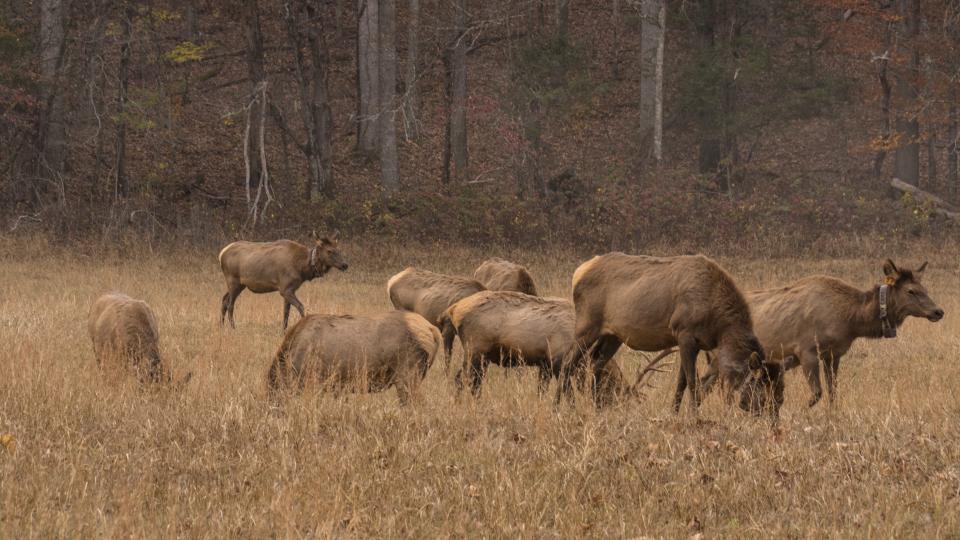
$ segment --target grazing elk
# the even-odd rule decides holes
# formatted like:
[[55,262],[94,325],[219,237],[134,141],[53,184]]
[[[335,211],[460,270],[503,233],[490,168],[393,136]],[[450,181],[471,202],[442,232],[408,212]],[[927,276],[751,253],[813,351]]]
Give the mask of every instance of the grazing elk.
[[[488,364],[492,363],[505,367],[533,366],[539,369],[538,393],[545,392],[562,356],[573,342],[574,313],[571,301],[558,298],[542,298],[512,291],[481,291],[451,305],[440,318],[441,328],[448,354],[452,344],[454,334],[459,335],[465,351],[464,366],[456,375],[458,391],[462,388],[464,375],[469,377],[472,391],[475,395],[479,393]],[[611,391],[621,391],[624,387],[622,375],[616,363],[610,363],[610,373]]]
[[305,314],[303,305],[296,296],[297,289],[305,282],[323,276],[333,267],[345,272],[348,267],[338,249],[338,232],[321,238],[314,232],[315,243],[311,247],[289,240],[279,240],[271,242],[236,241],[224,247],[219,254],[219,261],[228,290],[222,298],[221,315],[221,325],[223,325],[225,316],[229,316],[231,327],[235,328],[234,311],[236,299],[245,288],[254,293],[266,293],[278,291],[284,299],[283,328],[287,329],[291,304],[297,309],[301,317]]
[[[926,261],[918,269],[898,268],[889,258],[883,266],[884,283],[862,290],[837,278],[820,275],[806,277],[786,287],[749,292],[746,296],[755,320],[755,331],[771,360],[782,363],[784,372],[801,365],[812,393],[808,405],[812,407],[821,399],[820,364],[824,363],[824,373],[831,402],[834,398],[839,362],[857,338],[894,338],[897,329],[907,317],[923,317],[935,323],[944,317],[944,311],[936,305],[920,282],[920,278],[927,265]],[[716,378],[716,369],[712,366],[702,381],[708,389]]]
[[[415,312],[439,327],[439,319],[446,309],[456,302],[478,292],[485,290],[484,286],[476,280],[463,277],[446,275],[409,267],[389,278],[387,285],[387,291],[394,308]],[[449,366],[450,354],[455,335],[444,336],[449,342],[446,358],[446,370]]]
[[717,263],[702,255],[669,257],[632,256],[621,253],[610,253],[595,257],[576,268],[572,281],[576,318],[575,341],[565,362],[557,398],[569,390],[570,374],[588,358],[598,375],[622,344],[639,351],[658,351],[679,345],[681,360],[673,406],[679,411],[685,389],[689,388],[695,409],[701,397],[697,387],[696,358],[699,350],[717,350],[719,370],[736,389],[751,370],[762,367],[764,352],[755,336],[747,303],[731,277]]
[[302,387],[308,381],[319,383],[323,388],[340,391],[379,392],[395,385],[400,402],[405,404],[416,395],[419,385],[441,349],[440,331],[416,313],[393,311],[373,316],[325,315],[310,315],[303,318],[287,332],[269,370],[267,380],[269,389],[273,391],[292,386]]
[[[134,299],[122,293],[108,293],[99,297],[92,306],[88,316],[88,329],[98,366],[109,368],[124,368],[133,370],[142,383],[172,383],[171,373],[165,369],[159,351],[159,333],[156,318],[151,308],[146,302]],[[188,374],[178,382],[177,386],[185,385],[190,379],[192,374]]]
[[524,266],[496,257],[492,257],[483,262],[474,272],[474,278],[489,290],[496,291],[513,291],[537,296],[537,289],[529,272]]

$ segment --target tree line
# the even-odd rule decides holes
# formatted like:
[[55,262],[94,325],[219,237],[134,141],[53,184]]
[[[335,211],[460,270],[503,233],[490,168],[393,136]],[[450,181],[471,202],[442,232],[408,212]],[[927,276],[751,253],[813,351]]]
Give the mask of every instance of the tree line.
[[[882,186],[889,176],[956,202],[958,195],[958,86],[960,79],[960,5],[957,0],[683,0],[539,0],[478,2],[474,0],[187,0],[38,0],[6,3],[0,10],[0,135],[7,150],[0,160],[2,189],[8,209],[26,219],[60,207],[107,208],[132,200],[201,197],[207,205],[243,203],[247,224],[262,222],[273,204],[336,202],[357,185],[354,170],[375,171],[378,194],[387,199],[419,185],[454,192],[461,186],[486,183],[487,164],[471,161],[474,139],[491,136],[469,125],[513,123],[497,133],[506,165],[493,175],[500,185],[514,177],[517,195],[554,203],[576,165],[551,154],[549,138],[556,121],[597,100],[598,87],[629,82],[635,92],[626,175],[672,167],[671,131],[696,145],[695,171],[720,195],[734,192],[759,141],[792,120],[829,115],[865,95],[872,101],[861,119],[871,129],[872,173]],[[441,164],[426,177],[403,174],[404,152],[426,144]],[[492,104],[480,102],[473,82],[504,75],[510,82]],[[591,17],[602,17],[606,36],[583,36],[574,29]],[[230,173],[204,170],[225,152],[236,165]],[[612,67],[600,80],[588,67],[600,57]],[[848,66],[854,66],[865,85],[852,90]],[[209,108],[216,107],[220,123],[209,123]],[[483,53],[498,50],[495,60],[481,61]]]

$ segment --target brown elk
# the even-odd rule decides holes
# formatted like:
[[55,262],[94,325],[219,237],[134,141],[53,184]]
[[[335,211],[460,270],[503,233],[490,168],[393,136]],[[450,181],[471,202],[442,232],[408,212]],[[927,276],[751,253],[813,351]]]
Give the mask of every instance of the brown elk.
[[[149,305],[144,301],[134,299],[122,293],[108,293],[99,297],[92,306],[88,316],[88,329],[98,366],[106,368],[124,368],[133,370],[142,383],[172,383],[172,374],[164,367],[159,350],[159,331],[155,315]],[[190,380],[192,374],[188,374],[176,384],[181,387]]]
[[308,381],[319,383],[323,389],[379,392],[395,386],[401,403],[405,404],[416,396],[419,386],[440,350],[441,342],[439,330],[417,314],[403,311],[393,311],[373,316],[325,315],[310,315],[303,318],[288,331],[270,367],[267,378],[269,390],[274,391],[293,386],[301,388]]
[[489,290],[496,291],[514,291],[537,296],[537,289],[529,272],[524,266],[496,257],[492,257],[483,262],[474,272],[474,278]]
[[303,305],[296,296],[297,289],[305,282],[323,276],[333,267],[345,272],[348,267],[338,248],[338,232],[321,238],[314,232],[315,243],[311,247],[289,240],[281,240],[270,242],[236,241],[224,247],[219,254],[219,261],[228,290],[222,298],[221,313],[221,326],[228,315],[231,326],[235,328],[234,311],[236,299],[245,288],[254,293],[268,293],[278,291],[284,300],[283,317],[283,329],[287,328],[291,304],[295,307],[302,318],[305,313]]
[[[469,377],[472,393],[478,395],[489,363],[505,367],[533,366],[539,369],[538,394],[545,392],[552,377],[556,376],[563,356],[573,343],[574,315],[573,305],[569,300],[558,298],[543,298],[510,291],[483,291],[456,302],[441,317],[441,330],[445,337],[455,332],[460,338],[465,350],[464,367],[456,374],[458,392],[462,389],[464,376]],[[601,392],[607,401],[624,396],[629,389],[617,362],[608,362],[602,375],[603,385]]]
[[701,397],[697,387],[696,358],[699,350],[717,350],[720,373],[736,388],[742,383],[750,370],[762,367],[764,352],[754,334],[749,308],[742,294],[728,273],[714,261],[704,256],[652,257],[610,253],[590,259],[575,270],[572,282],[576,317],[575,340],[564,366],[557,401],[569,388],[570,374],[588,358],[598,375],[622,344],[639,351],[657,351],[679,346],[681,362],[673,405],[679,411],[685,389],[689,388],[695,409]]
[[[857,338],[892,338],[907,317],[922,317],[934,322],[943,318],[945,312],[935,304],[920,281],[926,262],[915,270],[899,268],[889,258],[883,266],[884,283],[862,290],[837,278],[820,275],[806,277],[786,287],[749,292],[746,296],[755,320],[755,330],[771,361],[782,362],[784,372],[801,365],[812,393],[808,405],[813,407],[821,398],[820,363],[824,364],[824,374],[831,403],[834,399],[836,381],[840,360]],[[715,381],[717,370],[712,366],[702,380],[707,389]]]
[[[387,285],[387,291],[394,308],[415,312],[439,327],[441,317],[446,309],[456,302],[478,292],[485,290],[484,286],[476,280],[463,277],[440,274],[411,267],[409,267],[389,278]],[[444,336],[446,355],[446,367],[449,364],[455,333],[449,333]]]

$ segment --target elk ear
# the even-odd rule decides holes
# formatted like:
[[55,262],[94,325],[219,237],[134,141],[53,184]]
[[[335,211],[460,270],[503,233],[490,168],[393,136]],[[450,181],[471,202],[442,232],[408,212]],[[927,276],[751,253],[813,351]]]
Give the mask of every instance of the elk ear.
[[338,242],[339,236],[339,230],[335,230],[330,234],[328,236],[329,240],[334,243]]
[[319,239],[320,238],[318,234],[314,228],[311,232],[311,237],[315,239]]
[[891,259],[887,259],[883,265],[883,269],[884,275],[888,277],[895,278],[899,275],[899,270]]
[[924,261],[914,272],[916,274],[922,274],[926,268],[928,264],[928,261]]

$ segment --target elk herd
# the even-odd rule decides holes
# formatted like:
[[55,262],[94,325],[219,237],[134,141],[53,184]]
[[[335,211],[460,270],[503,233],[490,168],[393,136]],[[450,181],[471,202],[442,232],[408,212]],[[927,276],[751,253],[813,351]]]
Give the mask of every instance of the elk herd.
[[[608,253],[583,262],[572,275],[572,299],[539,296],[533,277],[525,267],[496,257],[482,262],[471,279],[409,267],[390,277],[385,290],[395,310],[371,316],[308,314],[295,293],[303,283],[349,266],[339,251],[337,234],[314,237],[311,246],[288,240],[269,242],[234,242],[221,249],[218,259],[227,289],[221,300],[220,323],[234,325],[234,306],[244,288],[254,293],[278,292],[284,300],[283,321],[285,335],[269,367],[266,384],[272,396],[311,385],[337,391],[378,392],[395,386],[401,404],[410,401],[436,359],[443,355],[447,372],[458,337],[464,358],[454,377],[457,396],[466,385],[477,396],[490,363],[507,368],[526,366],[537,368],[541,396],[557,378],[556,402],[570,398],[574,381],[591,390],[597,407],[638,391],[644,376],[658,369],[657,363],[675,350],[680,356],[672,408],[678,412],[687,393],[694,409],[718,381],[729,398],[740,391],[740,407],[757,415],[766,410],[775,418],[784,399],[784,372],[800,366],[811,390],[810,407],[821,399],[821,364],[831,402],[835,395],[840,360],[857,338],[891,338],[908,316],[938,321],[945,315],[920,282],[927,263],[911,269],[884,262],[882,283],[863,290],[835,277],[816,275],[779,288],[742,292],[726,269],[704,255],[658,257]],[[191,379],[189,374],[176,380],[160,356],[158,321],[148,304],[116,292],[97,298],[89,313],[88,328],[98,365],[132,371],[142,383],[183,386]],[[630,385],[613,357],[623,345],[635,351],[659,353]],[[702,350],[707,360],[706,374],[698,378],[697,359]],[[301,314],[298,322],[286,331],[291,305]]]

